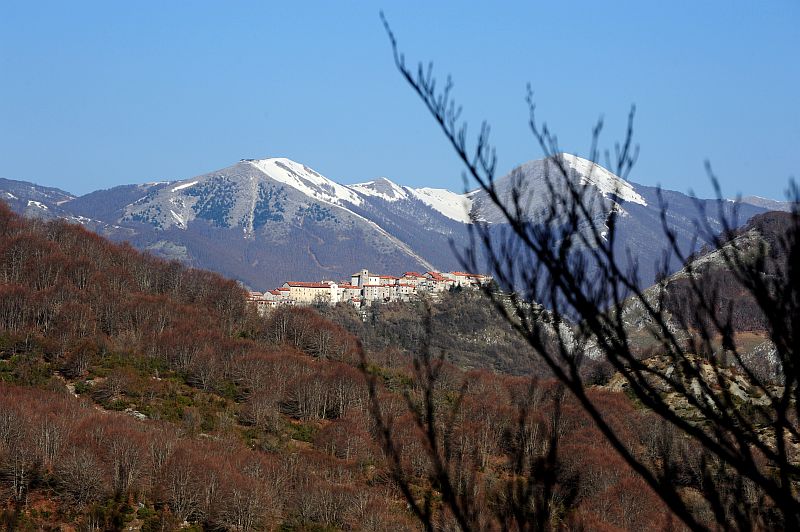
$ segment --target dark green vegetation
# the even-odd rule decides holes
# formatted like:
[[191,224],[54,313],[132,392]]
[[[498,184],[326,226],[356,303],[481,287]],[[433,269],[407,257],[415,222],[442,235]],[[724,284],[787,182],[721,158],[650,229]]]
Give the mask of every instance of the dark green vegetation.
[[234,191],[233,185],[228,181],[221,178],[212,178],[208,182],[196,185],[188,190],[187,195],[199,198],[193,209],[199,218],[208,220],[215,225],[219,227],[226,227],[228,222],[229,213],[233,205],[232,194]]
[[284,220],[285,210],[282,201],[286,201],[286,194],[283,188],[273,187],[268,188],[263,184],[259,184],[258,196],[258,200],[254,208],[252,224],[256,228],[262,227],[271,222],[277,222]]

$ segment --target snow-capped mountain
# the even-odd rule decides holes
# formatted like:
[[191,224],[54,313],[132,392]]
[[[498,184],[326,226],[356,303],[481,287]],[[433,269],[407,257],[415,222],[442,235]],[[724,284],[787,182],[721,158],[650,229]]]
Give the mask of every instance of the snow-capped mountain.
[[[644,286],[652,284],[668,244],[661,219],[662,208],[666,208],[668,226],[675,233],[678,244],[687,256],[692,246],[701,247],[705,242],[693,240],[697,236],[696,221],[704,213],[710,225],[721,230],[719,216],[732,217],[737,203],[728,201],[698,200],[678,192],[663,190],[659,199],[657,189],[626,181],[599,165],[574,155],[561,153],[556,156],[560,158],[571,182],[585,185],[584,197],[598,225],[603,225],[612,209],[617,210],[615,246],[619,257],[625,257],[629,252],[638,265],[639,278]],[[512,205],[515,188],[526,216],[535,224],[552,207],[548,193],[548,182],[557,189],[566,185],[553,159],[542,159],[523,164],[495,182],[499,197],[507,205]],[[500,225],[504,222],[501,210],[490,201],[486,192],[478,191],[473,194],[473,217]],[[747,203],[738,203],[738,224],[745,224],[749,218],[767,210]],[[674,271],[682,266],[676,258],[672,257],[669,270]]]
[[[341,279],[363,267],[378,271],[394,272],[458,267],[450,253],[447,239],[462,226],[417,200],[408,190],[393,209],[384,209],[384,199],[370,196],[361,189],[338,184],[305,165],[283,158],[257,160],[243,160],[229,167],[182,181],[124,186],[92,193],[70,201],[71,211],[83,216],[94,216],[109,224],[125,229],[119,236],[139,247],[234,277],[253,287],[267,288],[288,280]],[[430,242],[416,247],[417,236],[428,232]]]
[[[33,216],[45,213],[75,221],[114,239],[130,241],[134,246],[238,279],[253,288],[266,289],[288,280],[340,279],[363,267],[389,273],[431,269],[450,270],[462,268],[452,249],[461,250],[468,244],[469,226],[475,220],[491,224],[501,231],[506,221],[482,190],[461,194],[444,189],[404,187],[385,178],[352,185],[339,183],[298,162],[283,158],[247,159],[225,168],[185,180],[121,186],[75,198],[68,193],[21,182],[0,181],[0,198],[7,200],[15,210]],[[620,208],[618,242],[637,255],[644,283],[654,276],[653,266],[665,244],[660,219],[660,207],[654,189],[627,182],[602,167],[578,157],[565,154],[560,157],[569,169],[570,178],[587,186],[587,193],[597,200],[598,216],[604,216],[606,208]],[[512,187],[519,184],[525,193],[526,212],[534,222],[547,204],[545,178],[553,161],[539,160],[523,164],[495,183],[502,199],[510,202]],[[698,212],[692,199],[677,192],[664,192],[669,204],[669,220],[684,245],[694,233],[694,219]],[[741,222],[765,209],[742,203]],[[708,213],[716,212],[715,206],[708,204]]]
[[[537,219],[552,206],[548,193],[548,179],[553,187],[564,188],[564,181],[552,157],[528,162],[514,169],[507,175],[495,181],[496,190],[503,203],[510,206],[514,200],[514,194],[518,193],[525,214],[533,220]],[[570,154],[564,153],[557,155],[567,172],[570,181],[587,187],[586,198],[595,207],[605,211],[613,204],[620,206],[627,204],[634,204],[647,207],[648,203],[632,184],[593,162]],[[471,198],[475,207],[474,215],[490,223],[504,223],[504,219],[501,210],[492,203],[485,191],[480,190],[473,193]]]
[[428,188],[414,188],[397,185],[384,177],[373,181],[348,186],[360,195],[382,200],[389,203],[400,201],[420,201],[435,211],[446,217],[461,223],[471,223],[470,216],[472,205],[472,200],[469,194],[459,194],[446,189]]
[[245,161],[274,180],[296,189],[311,197],[324,202],[339,205],[348,204],[359,205],[362,201],[360,197],[347,187],[339,184],[321,175],[312,169],[306,166],[284,158],[274,158],[270,159]]

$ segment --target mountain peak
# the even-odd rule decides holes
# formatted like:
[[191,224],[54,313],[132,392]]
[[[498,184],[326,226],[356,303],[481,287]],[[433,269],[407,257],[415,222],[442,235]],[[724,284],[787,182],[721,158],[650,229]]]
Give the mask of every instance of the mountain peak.
[[421,188],[414,188],[398,185],[387,178],[381,177],[368,182],[350,185],[349,188],[363,195],[381,199],[388,202],[395,202],[399,200],[417,200],[449,219],[468,224],[472,222],[469,215],[472,205],[470,197],[447,190],[427,187]]
[[369,196],[377,197],[386,201],[393,202],[402,199],[408,198],[408,194],[405,189],[385,177],[381,177],[368,182],[350,185],[349,188],[364,195]]
[[[127,185],[74,198],[65,192],[0,179],[0,201],[8,202],[15,211],[38,217],[62,217],[121,240],[129,240],[160,255],[211,268],[251,284],[264,285],[291,279],[314,279],[343,276],[366,265],[369,269],[406,271],[419,268],[458,269],[457,258],[450,253],[451,243],[459,249],[470,244],[468,226],[473,221],[502,225],[508,222],[483,189],[464,194],[438,188],[401,186],[384,177],[352,186],[337,184],[304,165],[285,157],[239,161],[231,166],[183,180],[151,185]],[[589,160],[570,154],[559,154],[571,182],[591,184],[586,194],[609,201],[592,203],[596,209],[620,208],[617,244],[629,248],[639,260],[641,279],[650,281],[655,275],[653,264],[662,256],[664,241],[660,224],[652,224],[659,214],[656,192],[652,187],[632,185]],[[526,163],[495,181],[500,201],[513,201],[514,186],[524,186],[524,215],[534,222],[550,208],[545,181],[554,161],[543,159]],[[696,200],[676,192],[670,195],[670,226],[675,228],[682,246],[691,246],[686,237],[694,231],[693,220],[697,215]],[[724,203],[724,210],[740,208],[740,221],[765,209],[745,203]]]
[[341,205],[345,202],[360,206],[363,202],[361,197],[348,188],[333,181],[323,176],[309,167],[286,158],[270,158],[258,160],[246,160],[242,162],[252,166],[270,178],[296,189],[305,194],[323,202]]
[[581,180],[581,184],[589,184],[595,186],[606,199],[611,194],[616,195],[620,200],[635,203],[646,206],[647,204],[644,198],[634,190],[633,186],[625,180],[593,161],[568,153],[562,152],[552,157],[560,159],[568,168],[574,170]]

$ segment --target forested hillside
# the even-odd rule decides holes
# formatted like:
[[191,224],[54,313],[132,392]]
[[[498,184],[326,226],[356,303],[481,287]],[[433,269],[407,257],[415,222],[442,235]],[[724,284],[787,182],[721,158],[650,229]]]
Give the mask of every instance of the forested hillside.
[[363,310],[361,314],[350,306],[321,306],[318,310],[323,316],[342,326],[362,340],[368,350],[396,350],[407,355],[418,351],[423,343],[428,342],[434,352],[444,353],[446,360],[462,368],[483,369],[514,375],[535,375],[541,377],[550,376],[545,367],[536,361],[530,348],[521,337],[495,309],[490,299],[481,291],[455,289],[441,294],[438,299],[421,300],[375,304]]
[[[427,503],[441,529],[455,529],[454,517],[442,509],[440,486],[418,421],[422,395],[429,392],[442,412],[439,443],[448,456],[457,495],[470,499],[475,517],[485,529],[515,529],[546,505],[554,524],[581,529],[654,529],[675,524],[658,497],[620,460],[583,411],[552,382],[471,370],[434,359],[437,377],[432,391],[414,361],[420,354],[411,348],[427,334],[423,329],[402,340],[378,338],[389,331],[351,322],[351,332],[310,309],[286,309],[261,318],[249,307],[239,286],[216,275],[153,258],[60,221],[23,220],[0,204],[0,475],[3,526],[10,529],[169,530],[182,526],[197,530],[410,530],[420,528],[398,487],[398,473],[411,485],[412,495]],[[718,488],[703,472],[709,457],[619,393],[588,391],[632,449],[655,468],[666,459],[681,466],[671,473],[689,499],[699,491]],[[499,337],[508,348],[517,346],[500,327],[470,351],[476,353]],[[378,444],[385,429],[397,444],[394,454]],[[711,523],[714,510],[697,502],[697,516]],[[466,331],[480,327],[467,319],[456,325]],[[470,352],[467,344],[452,344],[451,351]],[[452,360],[473,366],[471,355]],[[403,310],[384,307],[383,318]],[[356,333],[365,337],[366,353]]]
[[[791,213],[781,212],[769,212],[752,218],[745,226],[721,237],[719,248],[707,247],[689,258],[682,269],[644,291],[645,298],[653,302],[663,298],[664,315],[675,334],[688,344],[694,339],[691,350],[704,358],[717,361],[724,367],[747,365],[748,369],[772,384],[780,383],[783,371],[779,366],[771,333],[772,323],[762,307],[764,296],[774,297],[777,287],[785,285],[795,258],[788,255],[793,246],[787,245],[795,222]],[[648,331],[652,321],[644,315],[642,306],[634,297],[626,303],[626,321],[632,342],[643,357],[659,354],[658,343]],[[754,271],[763,285],[762,302],[758,301],[752,290],[742,282],[741,271]]]
[[[733,330],[739,332],[765,333],[767,329],[766,317],[751,293],[747,291],[737,279],[729,264],[725,262],[723,250],[706,249],[693,258],[690,265],[694,273],[702,279],[707,300],[714,296],[720,307],[720,318],[724,320],[730,319]],[[745,260],[754,260],[764,248],[763,263],[757,266],[768,279],[784,273],[776,269],[791,262],[786,249],[780,242],[787,238],[793,223],[793,215],[788,212],[768,212],[754,217],[743,227],[728,236],[725,246],[741,251]],[[676,315],[685,316],[694,328],[703,327],[703,318],[698,315],[698,295],[693,292],[684,270],[673,276],[668,285],[670,296],[666,300],[667,308]]]

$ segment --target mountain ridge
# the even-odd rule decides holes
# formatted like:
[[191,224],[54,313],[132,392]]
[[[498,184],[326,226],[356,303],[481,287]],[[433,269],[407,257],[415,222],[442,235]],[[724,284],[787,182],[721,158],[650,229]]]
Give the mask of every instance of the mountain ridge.
[[[29,216],[66,218],[116,240],[126,240],[136,247],[195,266],[215,270],[250,287],[265,288],[290,280],[318,280],[322,278],[344,278],[365,266],[373,271],[454,270],[462,267],[453,251],[466,249],[470,241],[470,224],[476,221],[493,225],[501,234],[505,220],[481,189],[463,193],[429,187],[403,187],[385,177],[350,185],[337,183],[304,164],[280,157],[261,159],[245,159],[224,168],[182,180],[117,186],[76,197],[59,190],[17,181],[14,190],[31,193],[11,205],[14,210]],[[574,155],[560,154],[571,178],[587,186],[587,190],[602,208],[620,208],[623,212],[619,225],[622,245],[630,247],[641,260],[644,280],[654,277],[653,263],[664,246],[657,190],[621,179],[601,166]],[[552,159],[543,159],[526,162],[494,182],[502,199],[509,201],[514,183],[524,183],[531,197],[525,214],[535,221],[538,212],[547,206],[546,194],[541,193],[548,172],[553,170]],[[669,219],[683,245],[689,245],[693,231],[692,216],[697,216],[695,200],[677,192],[663,191],[670,204]],[[765,208],[741,202],[742,223]],[[14,194],[9,183],[0,182],[0,199]],[[707,207],[721,206],[716,200],[697,200]]]

